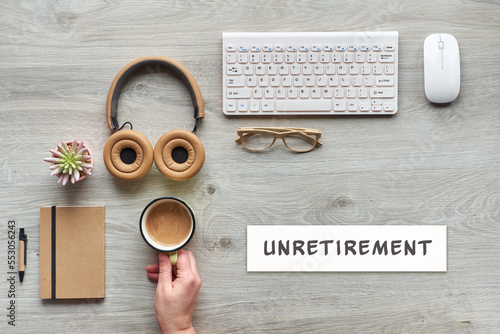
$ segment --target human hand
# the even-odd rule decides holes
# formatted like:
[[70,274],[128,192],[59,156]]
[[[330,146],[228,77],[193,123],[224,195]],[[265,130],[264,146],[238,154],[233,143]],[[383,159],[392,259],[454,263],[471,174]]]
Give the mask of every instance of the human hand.
[[146,267],[147,275],[150,279],[158,282],[155,299],[155,310],[158,323],[163,334],[169,333],[195,333],[192,324],[192,318],[199,290],[201,286],[201,280],[197,270],[196,262],[192,252],[183,250],[178,250],[177,270],[175,276],[167,253],[161,253],[158,257],[159,263],[151,265]]

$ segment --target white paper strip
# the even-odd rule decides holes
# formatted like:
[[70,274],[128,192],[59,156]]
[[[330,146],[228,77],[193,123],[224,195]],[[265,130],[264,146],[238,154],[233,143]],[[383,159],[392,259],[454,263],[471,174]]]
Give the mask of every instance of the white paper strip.
[[447,247],[446,226],[411,226],[389,225],[365,226],[299,225],[254,225],[247,227],[247,271],[303,271],[312,272],[316,271],[369,272],[381,272],[385,271],[404,272],[445,272],[447,268]]

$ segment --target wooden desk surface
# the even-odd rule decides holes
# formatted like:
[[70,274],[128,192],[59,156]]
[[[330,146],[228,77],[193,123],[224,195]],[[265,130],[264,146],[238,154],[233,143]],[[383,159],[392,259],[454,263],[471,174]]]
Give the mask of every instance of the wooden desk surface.
[[[193,322],[199,333],[384,332],[493,333],[500,327],[499,261],[500,209],[500,104],[499,7],[497,1],[424,0],[420,1],[195,1],[5,1],[0,6],[0,142],[0,217],[1,273],[7,277],[7,220],[15,220],[18,227],[24,227],[29,237],[27,270],[24,283],[16,283],[16,328],[7,325],[8,283],[5,278],[0,285],[0,332],[39,333],[72,332],[97,333],[158,332],[153,305],[155,284],[147,280],[144,267],[154,262],[157,254],[144,243],[138,231],[138,220],[143,207],[152,199],[166,195],[179,197],[191,204],[199,220],[196,235],[189,245],[196,257],[203,283]],[[223,31],[360,31],[399,30],[399,114],[389,118],[298,118],[227,118],[221,111],[221,47]],[[105,118],[105,99],[113,77],[126,63],[143,55],[164,55],[182,62],[198,80],[206,105],[206,117],[198,133],[208,154],[203,170],[192,180],[180,183],[165,179],[155,168],[142,180],[130,183],[114,179],[105,169],[101,153],[109,134]],[[252,224],[444,224],[448,226],[448,273],[246,273],[246,226]],[[106,206],[106,299],[77,302],[43,301],[39,298],[39,206],[51,205]],[[129,120],[153,142],[171,128],[192,128],[191,106],[186,89],[167,74],[145,74],[128,83],[120,101],[120,120]],[[453,104],[442,107],[429,104],[424,96],[422,46],[426,35],[438,32],[452,33],[460,43],[462,71],[461,94]],[[279,145],[265,154],[251,154],[234,143],[238,126],[296,126],[322,129],[324,147],[303,155],[295,155]],[[48,164],[41,161],[60,140],[83,139],[96,154],[94,176],[78,184],[61,187],[49,173]]]

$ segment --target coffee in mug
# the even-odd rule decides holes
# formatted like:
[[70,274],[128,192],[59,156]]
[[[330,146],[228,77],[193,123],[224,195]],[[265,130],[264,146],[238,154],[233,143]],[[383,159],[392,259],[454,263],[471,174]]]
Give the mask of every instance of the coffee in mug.
[[194,233],[195,223],[195,217],[190,207],[182,200],[172,197],[158,198],[149,203],[143,211],[140,220],[140,231],[145,241],[153,248],[159,251],[165,252],[169,252],[171,262],[175,265],[176,261],[176,251],[188,243]]

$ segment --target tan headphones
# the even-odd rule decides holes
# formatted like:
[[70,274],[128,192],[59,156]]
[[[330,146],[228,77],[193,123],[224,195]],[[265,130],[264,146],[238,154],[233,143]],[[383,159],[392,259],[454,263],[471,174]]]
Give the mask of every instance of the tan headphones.
[[[204,148],[200,140],[195,134],[201,120],[204,116],[204,105],[201,92],[193,76],[179,63],[168,58],[160,56],[150,56],[137,59],[126,65],[116,76],[112,83],[107,97],[106,114],[109,129],[115,131],[105,144],[103,155],[105,166],[112,175],[125,180],[136,180],[145,176],[152,166],[153,160],[159,171],[167,177],[177,181],[187,180],[196,175],[202,167],[205,159],[205,153]],[[133,129],[131,122],[126,122],[119,126],[117,119],[117,113],[118,99],[121,91],[128,79],[139,70],[148,66],[165,68],[174,73],[188,88],[191,96],[194,107],[195,126],[192,132],[180,129],[170,131],[162,135],[156,144],[154,150],[150,142],[145,135]],[[127,123],[132,128],[126,131],[122,129]]]

